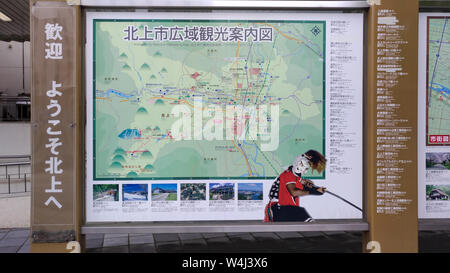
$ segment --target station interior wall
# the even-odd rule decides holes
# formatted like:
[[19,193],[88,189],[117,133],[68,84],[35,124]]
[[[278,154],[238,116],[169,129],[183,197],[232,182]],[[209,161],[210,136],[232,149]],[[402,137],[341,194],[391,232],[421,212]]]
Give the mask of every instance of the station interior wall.
[[0,41],[0,92],[1,92],[0,96],[16,96],[21,93],[30,93],[30,42],[18,42],[12,41],[10,42]]

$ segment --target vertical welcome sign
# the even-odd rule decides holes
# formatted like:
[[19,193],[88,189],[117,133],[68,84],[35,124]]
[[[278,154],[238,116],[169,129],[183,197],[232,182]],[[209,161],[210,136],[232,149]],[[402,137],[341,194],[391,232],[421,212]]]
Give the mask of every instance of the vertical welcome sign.
[[78,111],[76,106],[77,82],[78,77],[76,56],[77,52],[77,8],[58,1],[31,1],[32,82],[32,118],[31,122],[32,134],[32,200],[31,225],[32,251],[56,251],[55,245],[47,243],[60,243],[59,246],[65,248],[66,243],[77,239],[76,197],[77,193],[76,149],[77,145],[77,115]]

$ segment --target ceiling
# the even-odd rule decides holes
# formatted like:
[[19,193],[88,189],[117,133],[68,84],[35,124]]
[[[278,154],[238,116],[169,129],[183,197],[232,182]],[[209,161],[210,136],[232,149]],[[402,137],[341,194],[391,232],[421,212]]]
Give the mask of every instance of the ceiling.
[[[0,11],[12,19],[11,23],[0,20],[0,41],[30,41],[30,15],[29,0],[0,0]],[[450,4],[450,0],[419,0],[421,7],[444,7],[448,11]],[[121,1],[115,0],[81,0],[81,3],[86,2],[98,3],[105,2],[110,4]],[[141,2],[147,0],[139,0]],[[170,1],[177,2],[176,0]],[[153,0],[148,2],[154,2]]]
[[0,11],[13,20],[9,22],[7,22],[0,20],[0,40],[3,41],[30,41],[30,27],[29,4],[29,0],[0,0]]

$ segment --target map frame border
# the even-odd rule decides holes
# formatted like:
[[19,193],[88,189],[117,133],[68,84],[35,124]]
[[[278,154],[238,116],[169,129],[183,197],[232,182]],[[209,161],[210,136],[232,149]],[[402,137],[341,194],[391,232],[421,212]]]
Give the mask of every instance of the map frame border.
[[[326,156],[326,71],[326,28],[327,20],[257,20],[233,19],[229,20],[219,19],[122,19],[115,19],[93,18],[92,21],[93,34],[92,41],[92,89],[92,114],[90,115],[92,118],[92,152],[93,156],[92,161],[92,182],[97,181],[143,181],[147,180],[149,181],[156,180],[160,181],[165,180],[181,180],[185,181],[192,180],[272,180],[277,178],[277,176],[269,176],[235,177],[231,176],[219,177],[163,177],[115,177],[101,178],[97,177],[96,162],[96,98],[96,32],[96,22],[146,22],[150,21],[157,22],[215,22],[243,22],[247,23],[252,22],[291,23],[313,23],[322,24],[323,28],[323,42],[322,46],[323,50],[322,79],[322,93],[323,97],[322,102],[322,141],[323,155]],[[305,176],[304,179],[309,179],[326,180],[326,170],[324,170],[321,176]],[[86,96],[90,95],[87,92]]]
[[446,144],[447,143],[430,143],[429,138],[430,134],[429,133],[429,100],[430,94],[429,96],[430,91],[429,84],[429,50],[430,50],[429,46],[429,42],[430,36],[429,38],[430,26],[430,19],[450,19],[450,16],[426,16],[426,73],[425,92],[426,90],[425,107],[425,146],[434,147],[443,147],[450,146],[450,143]]

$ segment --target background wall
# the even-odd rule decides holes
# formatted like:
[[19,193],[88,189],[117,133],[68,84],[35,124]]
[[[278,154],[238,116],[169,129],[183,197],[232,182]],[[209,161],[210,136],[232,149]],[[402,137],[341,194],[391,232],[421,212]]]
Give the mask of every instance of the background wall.
[[11,155],[30,155],[31,152],[30,147],[30,143],[31,131],[29,122],[0,122],[0,156]]
[[19,194],[2,196],[0,194],[0,228],[7,228],[30,227],[30,205],[31,200],[30,193]]
[[21,92],[30,93],[30,42],[8,42],[0,41],[0,92],[9,96],[16,96]]

